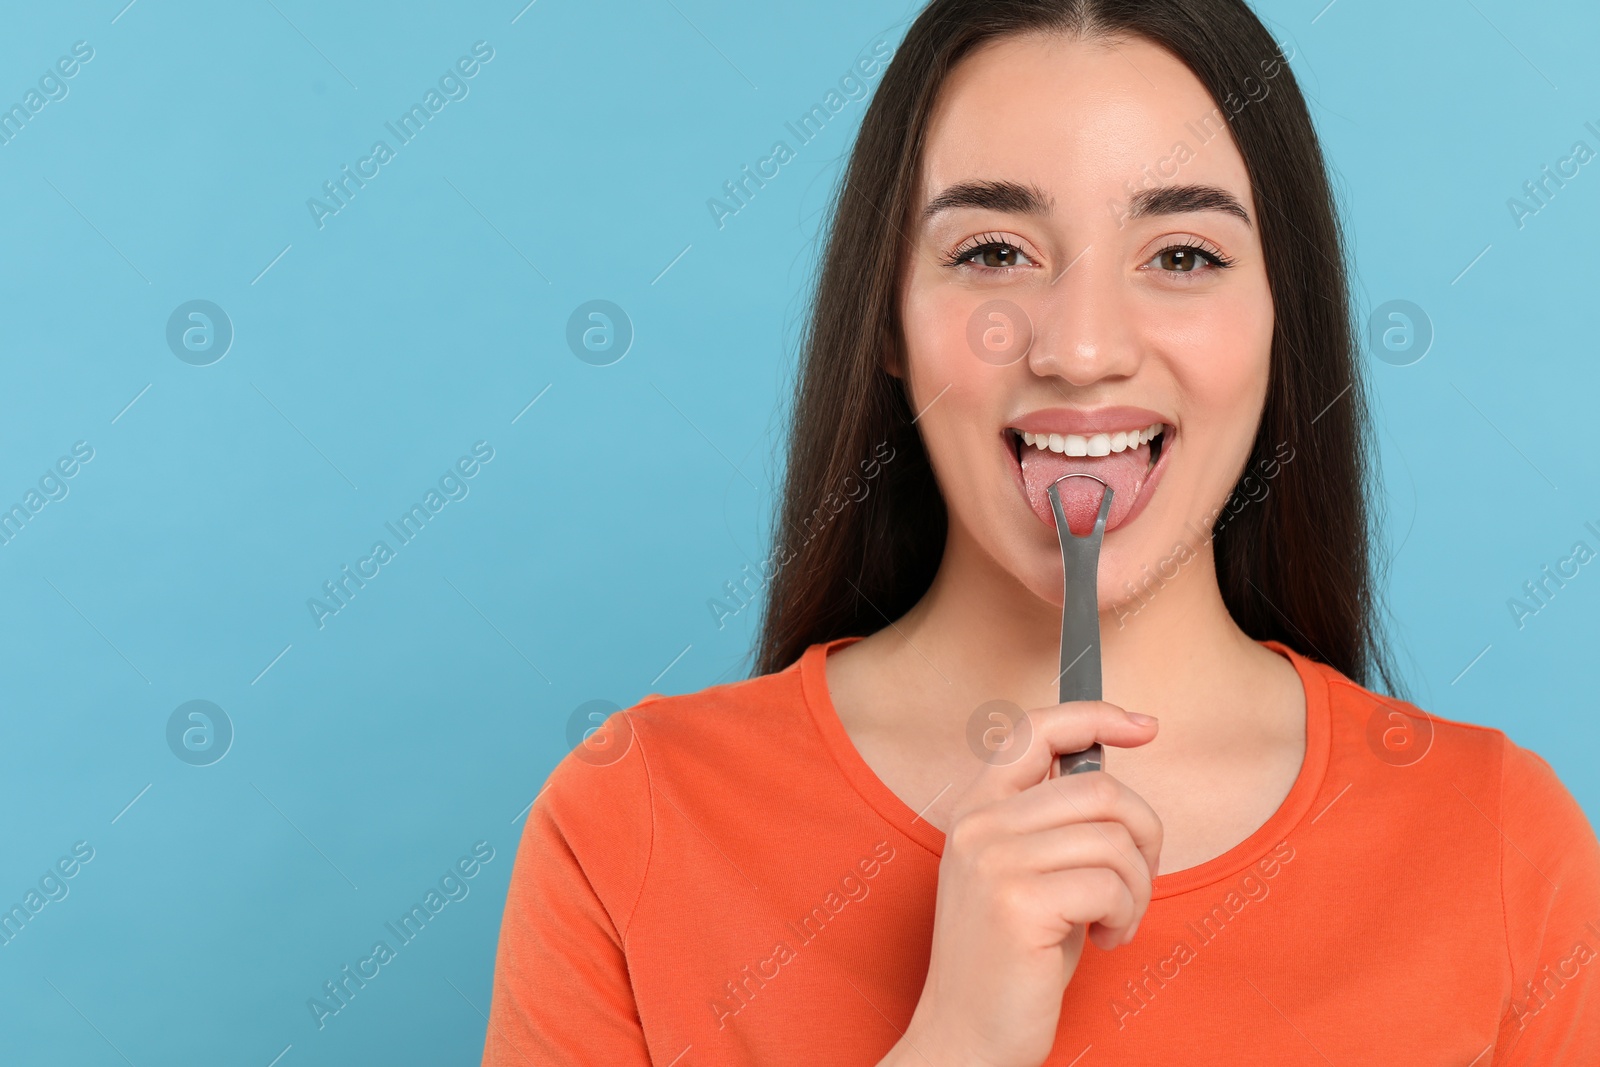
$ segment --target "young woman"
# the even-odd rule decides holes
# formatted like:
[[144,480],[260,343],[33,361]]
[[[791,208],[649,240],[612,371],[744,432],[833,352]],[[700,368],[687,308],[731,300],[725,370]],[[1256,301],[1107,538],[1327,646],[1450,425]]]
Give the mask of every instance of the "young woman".
[[[872,101],[839,192],[804,354],[756,677],[681,697],[652,696],[615,717],[559,765],[526,820],[499,947],[485,1064],[883,1064],[1021,1067],[1043,1064],[1578,1064],[1600,1055],[1600,847],[1583,813],[1544,761],[1494,730],[1440,719],[1365,686],[1393,688],[1377,626],[1369,538],[1369,440],[1338,229],[1322,156],[1284,50],[1239,0],[934,0],[912,26]],[[1098,571],[1105,702],[1056,703],[1063,570],[1046,486],[1075,471],[1095,474],[1114,490]],[[1056,776],[1055,754],[1106,745],[1104,771]],[[1094,481],[1060,483],[1075,528],[1099,506]]]

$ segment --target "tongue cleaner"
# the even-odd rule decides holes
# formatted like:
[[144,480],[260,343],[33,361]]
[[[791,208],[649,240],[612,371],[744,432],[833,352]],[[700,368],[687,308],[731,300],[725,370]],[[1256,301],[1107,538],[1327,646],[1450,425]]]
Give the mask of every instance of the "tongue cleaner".
[[[1111,486],[1093,475],[1074,472],[1054,481],[1047,489],[1054,515],[1063,560],[1064,578],[1064,597],[1060,645],[1059,699],[1061,703],[1102,699],[1102,684],[1097,584],[1098,558],[1114,491]],[[1087,478],[1101,483],[1104,490],[1092,532],[1082,537],[1073,534],[1065,517],[1058,490],[1060,482],[1076,477]],[[1097,742],[1081,752],[1061,754],[1057,760],[1060,775],[1103,770],[1103,746]]]

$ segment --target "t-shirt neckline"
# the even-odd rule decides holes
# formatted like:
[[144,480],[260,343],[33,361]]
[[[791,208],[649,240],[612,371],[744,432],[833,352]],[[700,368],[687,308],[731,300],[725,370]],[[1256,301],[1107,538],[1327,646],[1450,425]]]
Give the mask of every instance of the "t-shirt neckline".
[[[1226,852],[1194,867],[1156,876],[1151,899],[1174,896],[1211,885],[1235,875],[1260,859],[1306,816],[1323,783],[1330,755],[1330,718],[1328,680],[1317,664],[1276,640],[1266,640],[1259,643],[1289,659],[1301,681],[1306,703],[1306,750],[1300,770],[1285,800],[1260,828]],[[805,702],[839,770],[857,792],[884,820],[937,857],[942,855],[945,834],[918,815],[879,778],[856,749],[836,711],[826,683],[825,656],[862,638],[853,635],[810,645],[800,659],[799,668]]]

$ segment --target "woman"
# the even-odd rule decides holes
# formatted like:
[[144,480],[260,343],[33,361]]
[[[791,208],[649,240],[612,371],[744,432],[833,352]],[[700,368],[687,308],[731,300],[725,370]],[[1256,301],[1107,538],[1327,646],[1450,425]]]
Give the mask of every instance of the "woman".
[[[529,815],[501,935],[485,1063],[986,1065],[1315,1063],[1538,1064],[1592,1062],[1600,1043],[1600,848],[1584,815],[1544,761],[1494,730],[1439,719],[1363,686],[1388,681],[1368,555],[1368,427],[1355,357],[1340,239],[1320,150],[1285,55],[1240,0],[934,0],[912,26],[867,112],[837,203],[801,374],[756,677],[681,697],[651,697],[617,716],[560,764]],[[1105,702],[1055,702],[1063,570],[1046,487],[1074,472],[1094,473],[1114,491],[1098,568]],[[1059,483],[1075,530],[1100,504],[1093,480]],[[1105,771],[1055,776],[1054,755],[1104,744]]]

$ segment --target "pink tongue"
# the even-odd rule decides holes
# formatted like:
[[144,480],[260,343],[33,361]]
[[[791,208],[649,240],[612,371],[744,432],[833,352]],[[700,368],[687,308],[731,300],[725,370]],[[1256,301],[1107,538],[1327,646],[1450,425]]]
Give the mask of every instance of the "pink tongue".
[[[1106,526],[1108,531],[1120,524],[1130,511],[1146,476],[1150,457],[1149,445],[1101,457],[1073,457],[1023,444],[1021,448],[1021,469],[1029,503],[1037,515],[1054,529],[1055,520],[1047,490],[1052,483],[1070,473],[1093,474],[1115,491]],[[1058,492],[1070,531],[1077,536],[1085,536],[1092,530],[1104,493],[1102,485],[1088,478],[1070,478],[1060,483]]]

